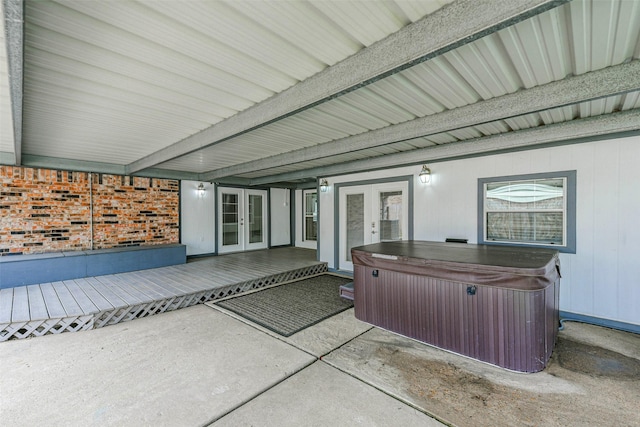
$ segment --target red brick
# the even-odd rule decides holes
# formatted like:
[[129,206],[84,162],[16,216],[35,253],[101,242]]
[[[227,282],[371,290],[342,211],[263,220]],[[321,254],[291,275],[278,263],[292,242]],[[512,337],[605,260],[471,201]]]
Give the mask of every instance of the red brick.
[[[0,252],[5,253],[7,248],[10,253],[33,253],[63,250],[85,250],[90,248],[90,198],[88,174],[83,172],[73,172],[71,178],[66,170],[59,173],[53,170],[1,166],[0,171],[1,192],[16,193],[20,195],[1,196],[0,205],[9,207],[0,211]],[[149,178],[134,177],[132,187],[129,177],[102,175],[102,185],[97,175],[93,174],[93,193],[94,249],[107,248],[120,245],[177,243],[179,226],[179,183],[175,180],[154,179],[151,188]],[[50,234],[59,234],[69,240],[55,240],[38,231],[61,230]],[[139,211],[148,211],[157,216],[140,215]],[[22,246],[27,241],[31,244],[42,244],[42,246]],[[103,214],[116,214],[118,217],[104,217]],[[25,234],[11,234],[12,231],[25,231]],[[103,221],[118,221],[111,225]],[[45,213],[50,216],[32,216]],[[71,224],[83,221],[87,224]],[[33,209],[44,206],[48,209]]]

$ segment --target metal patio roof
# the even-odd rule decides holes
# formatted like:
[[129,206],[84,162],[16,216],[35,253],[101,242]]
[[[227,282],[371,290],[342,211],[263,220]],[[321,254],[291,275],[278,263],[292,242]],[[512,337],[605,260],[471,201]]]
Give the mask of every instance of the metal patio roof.
[[640,0],[400,0],[182,1],[128,0],[100,1],[3,0],[5,55],[0,55],[1,124],[0,163],[132,175],[144,175],[257,185],[295,185],[324,176],[579,140],[638,133],[640,122]]

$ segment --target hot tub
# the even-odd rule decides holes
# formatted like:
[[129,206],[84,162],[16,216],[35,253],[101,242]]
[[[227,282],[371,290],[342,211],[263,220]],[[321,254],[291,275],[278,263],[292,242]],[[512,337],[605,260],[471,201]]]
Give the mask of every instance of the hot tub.
[[552,353],[559,325],[559,311],[558,307],[560,274],[558,251],[545,249],[416,241],[395,241],[356,247],[351,250],[354,266],[354,302],[356,318],[369,323],[423,342],[511,370],[522,372],[537,372],[544,369]]

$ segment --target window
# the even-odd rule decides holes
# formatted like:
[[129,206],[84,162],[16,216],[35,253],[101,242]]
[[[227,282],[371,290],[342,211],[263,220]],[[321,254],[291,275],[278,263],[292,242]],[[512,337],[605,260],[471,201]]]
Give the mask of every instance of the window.
[[575,195],[576,171],[564,171],[551,173],[488,178],[478,179],[478,243],[485,244],[521,245],[554,248],[563,252],[575,253]]
[[304,227],[304,240],[309,241],[317,241],[317,236],[318,225],[317,220],[318,213],[317,198],[317,191],[304,191],[304,222],[303,220]]

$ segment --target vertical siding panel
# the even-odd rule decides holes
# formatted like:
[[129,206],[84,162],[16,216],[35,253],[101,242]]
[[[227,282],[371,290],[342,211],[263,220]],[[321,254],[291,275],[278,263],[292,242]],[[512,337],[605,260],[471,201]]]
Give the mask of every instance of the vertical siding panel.
[[637,226],[638,216],[640,212],[640,200],[636,183],[638,178],[638,169],[637,160],[640,156],[640,137],[636,141],[628,139],[620,143],[619,165],[617,169],[619,193],[617,211],[619,215],[618,220],[617,269],[617,283],[618,291],[615,302],[611,301],[617,309],[616,314],[616,320],[630,319],[637,324],[640,324],[640,311],[637,304],[631,303],[640,301],[640,287],[638,283],[640,276],[640,264],[637,259],[640,252],[640,227]]
[[[594,151],[595,158],[598,159],[598,167],[608,172],[594,180],[594,218],[593,229],[595,234],[594,240],[598,245],[597,257],[593,262],[597,267],[594,271],[594,284],[606,284],[606,286],[593,286],[593,302],[606,317],[614,319],[619,318],[617,309],[618,295],[618,244],[620,232],[619,225],[619,198],[621,185],[619,168],[620,162],[618,145],[608,146],[598,146]],[[590,307],[591,312],[595,307]]]

